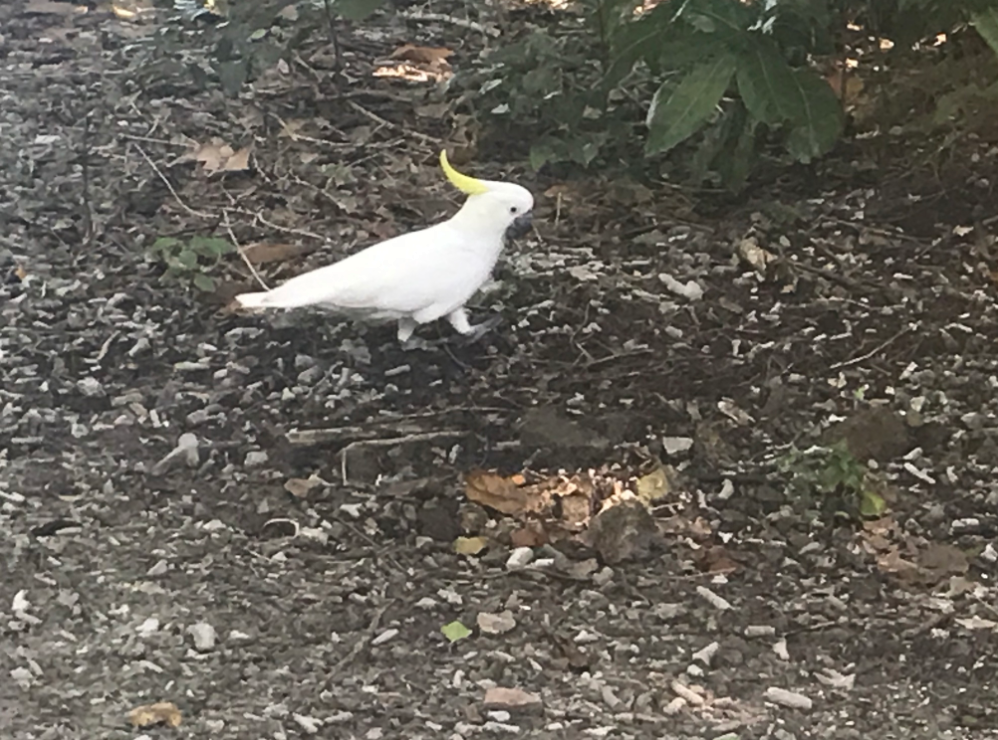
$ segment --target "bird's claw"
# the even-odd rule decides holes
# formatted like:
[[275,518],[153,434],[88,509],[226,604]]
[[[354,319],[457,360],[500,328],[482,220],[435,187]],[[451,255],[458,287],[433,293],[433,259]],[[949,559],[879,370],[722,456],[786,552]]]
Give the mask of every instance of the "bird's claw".
[[464,343],[469,344],[480,340],[483,336],[499,326],[502,322],[502,317],[497,314],[482,322],[471,326],[469,331],[463,334]]

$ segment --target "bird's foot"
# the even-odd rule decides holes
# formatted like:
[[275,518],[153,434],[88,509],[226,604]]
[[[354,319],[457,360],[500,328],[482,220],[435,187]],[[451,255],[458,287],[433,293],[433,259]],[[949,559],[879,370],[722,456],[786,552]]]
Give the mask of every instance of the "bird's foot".
[[462,338],[465,344],[470,344],[478,341],[485,335],[502,324],[502,319],[501,315],[497,314],[478,324],[468,326],[468,330],[462,333]]
[[429,341],[417,336],[411,336],[400,344],[403,351],[424,350],[429,350],[436,346],[440,342]]

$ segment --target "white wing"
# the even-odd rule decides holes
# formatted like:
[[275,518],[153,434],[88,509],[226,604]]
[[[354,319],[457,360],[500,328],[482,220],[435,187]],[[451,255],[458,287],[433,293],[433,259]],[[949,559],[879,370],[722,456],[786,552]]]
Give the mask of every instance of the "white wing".
[[372,312],[387,317],[397,317],[421,312],[437,314],[431,318],[420,317],[420,321],[428,321],[458,308],[486,281],[493,266],[498,249],[483,249],[481,244],[469,244],[466,236],[446,222],[423,230],[402,235],[374,245],[337,263],[297,276],[272,291],[240,295],[237,299],[243,306],[285,308],[319,305],[349,311]]

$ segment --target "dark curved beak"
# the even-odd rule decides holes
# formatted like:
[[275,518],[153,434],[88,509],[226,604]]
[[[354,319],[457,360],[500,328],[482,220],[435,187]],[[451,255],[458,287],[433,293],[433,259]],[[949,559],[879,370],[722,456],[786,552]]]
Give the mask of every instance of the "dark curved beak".
[[526,213],[514,219],[513,223],[508,227],[505,233],[505,237],[509,240],[517,239],[529,233],[532,227],[532,213]]

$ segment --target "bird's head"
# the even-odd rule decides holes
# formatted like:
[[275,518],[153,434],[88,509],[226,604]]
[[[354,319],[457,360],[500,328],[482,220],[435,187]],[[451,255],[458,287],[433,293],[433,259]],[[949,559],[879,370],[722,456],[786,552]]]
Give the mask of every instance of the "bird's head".
[[440,159],[441,165],[449,181],[456,187],[469,196],[465,204],[455,218],[474,223],[485,230],[501,233],[508,238],[513,239],[523,236],[530,231],[532,224],[533,195],[525,188],[512,183],[476,179],[458,172],[450,165],[445,151],[441,151]]

